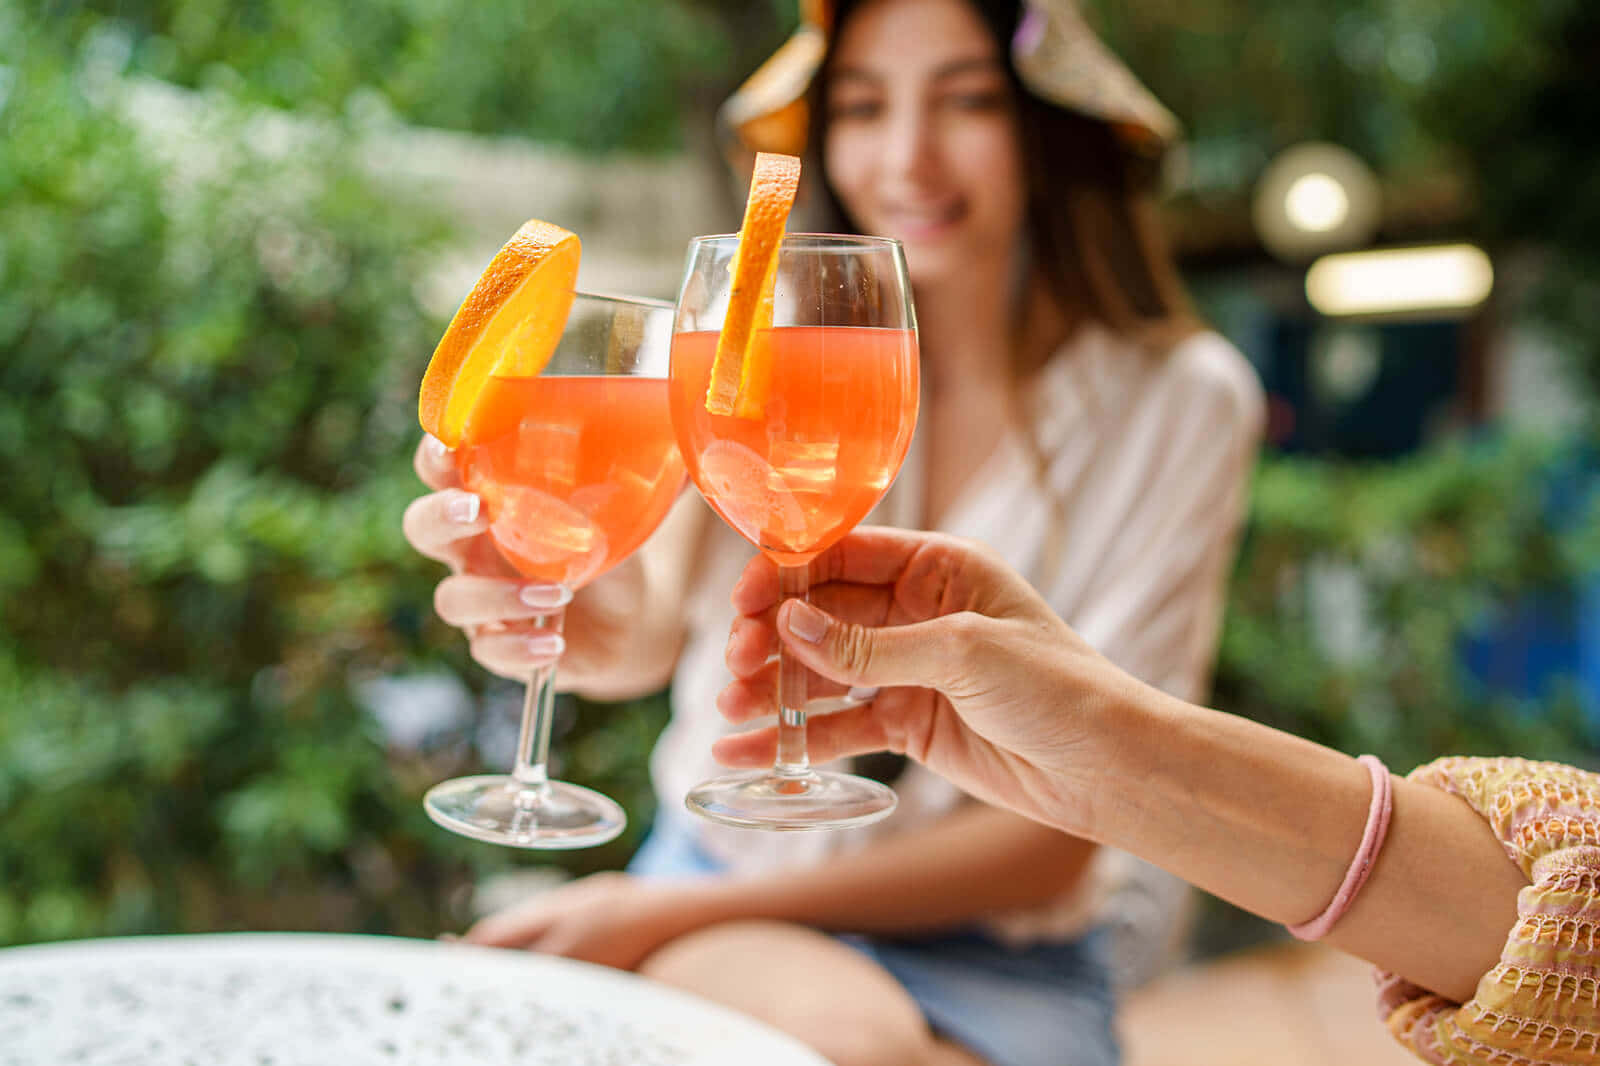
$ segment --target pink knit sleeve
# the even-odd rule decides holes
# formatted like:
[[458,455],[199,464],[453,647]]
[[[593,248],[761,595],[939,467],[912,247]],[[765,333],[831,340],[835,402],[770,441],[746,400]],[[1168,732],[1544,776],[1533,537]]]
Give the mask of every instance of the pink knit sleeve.
[[1518,916],[1498,965],[1481,979],[1474,999],[1459,1005],[1388,973],[1378,972],[1380,1014],[1396,1038],[1424,1061],[1439,1066],[1569,1066],[1600,1063],[1600,776],[1564,765],[1509,759],[1455,758],[1437,760],[1413,771],[1408,778],[1459,795],[1485,818],[1512,858],[1533,882],[1518,895]]

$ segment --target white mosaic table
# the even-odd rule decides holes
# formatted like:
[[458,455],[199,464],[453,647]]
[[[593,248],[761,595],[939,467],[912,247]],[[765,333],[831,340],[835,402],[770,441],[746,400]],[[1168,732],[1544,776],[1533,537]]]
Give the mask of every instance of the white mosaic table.
[[0,1066],[559,1066],[827,1066],[824,1060],[784,1035],[726,1009],[629,974],[558,958],[417,940],[308,934],[230,934],[92,940],[0,950]]

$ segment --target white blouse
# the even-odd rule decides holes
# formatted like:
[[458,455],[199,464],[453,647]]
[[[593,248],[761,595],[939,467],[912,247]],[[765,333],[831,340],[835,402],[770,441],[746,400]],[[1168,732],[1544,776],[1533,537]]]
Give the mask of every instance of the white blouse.
[[[1252,368],[1234,347],[1215,333],[1198,333],[1156,358],[1101,327],[1079,329],[1041,371],[1031,397],[1035,442],[1008,432],[939,523],[939,530],[986,542],[1035,585],[1063,620],[1129,673],[1185,699],[1201,700],[1207,692],[1233,553],[1263,420],[1264,400]],[[911,832],[949,813],[966,798],[957,787],[915,763],[893,784],[901,802],[892,817],[860,830],[777,835],[718,826],[687,815],[681,799],[693,784],[724,770],[710,757],[711,742],[729,728],[714,708],[716,696],[729,679],[722,657],[732,619],[728,593],[753,549],[715,518],[688,607],[689,635],[673,681],[671,718],[650,762],[662,817],[689,819],[703,851],[737,871],[754,871],[817,863],[885,836]],[[988,926],[1013,942],[1074,935],[1121,888],[1143,884],[1142,896],[1158,899],[1155,909],[1170,913],[1174,885],[1153,890],[1166,875],[1103,848],[1089,879],[1050,906],[991,916]],[[924,473],[916,440],[890,496],[867,521],[901,525],[920,513]],[[1173,918],[1138,918],[1144,941],[1171,940]]]

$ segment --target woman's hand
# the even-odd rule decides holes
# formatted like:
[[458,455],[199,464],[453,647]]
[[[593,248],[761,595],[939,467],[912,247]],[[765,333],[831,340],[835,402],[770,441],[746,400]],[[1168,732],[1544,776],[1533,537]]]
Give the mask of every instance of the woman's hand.
[[452,573],[435,588],[435,609],[442,619],[468,633],[473,657],[489,671],[513,680],[525,680],[539,667],[561,659],[558,677],[562,687],[583,689],[603,683],[629,645],[627,634],[645,596],[643,570],[637,554],[591,584],[565,614],[564,635],[539,628],[539,620],[562,611],[573,595],[563,587],[524,579],[506,562],[494,544],[481,498],[462,489],[454,455],[432,436],[425,436],[413,458],[418,476],[435,491],[412,502],[405,514],[403,526],[407,539],[417,551],[448,566]]
[[[1018,575],[977,545],[951,537],[877,529],[857,531],[811,563],[812,607],[793,601],[779,605],[777,567],[760,556],[751,562],[733,591],[736,618],[726,656],[735,678],[718,700],[724,716],[739,723],[773,713],[776,666],[772,659],[781,638],[797,658],[825,677],[854,686],[878,686],[881,692],[867,705],[809,719],[808,744],[815,761],[882,749],[906,753],[981,798],[1083,836],[1093,826],[1092,806],[1107,744],[1115,744],[1117,712],[1148,691],[1085,644]],[[768,728],[720,740],[714,754],[730,766],[756,766],[771,762],[776,730]]]
[[716,917],[693,881],[678,882],[641,879],[624,873],[606,872],[576,880],[482,919],[465,934],[464,940],[479,945],[532,950],[632,971],[653,952],[671,940],[711,923]]
[[[1010,570],[975,545],[945,536],[865,529],[844,539],[811,564],[813,599],[836,618],[794,602],[780,604],[776,568],[760,558],[749,564],[734,593],[737,618],[726,657],[738,680],[723,691],[719,706],[735,722],[771,712],[774,667],[767,661],[780,640],[809,667],[846,684],[883,686],[873,703],[808,722],[810,752],[818,760],[883,748],[904,752],[977,795],[1087,839],[1124,848],[1245,909],[1275,921],[1301,923],[1324,911],[1339,889],[1363,836],[1373,793],[1369,772],[1351,757],[1247,719],[1183,703],[1122,673],[1085,644]],[[1333,929],[1327,942],[1463,1003],[1497,960],[1527,880],[1481,817],[1459,796],[1404,779],[1394,783],[1394,812],[1383,851],[1355,903]],[[716,754],[733,765],[764,764],[774,755],[774,732],[768,729],[719,741]]]

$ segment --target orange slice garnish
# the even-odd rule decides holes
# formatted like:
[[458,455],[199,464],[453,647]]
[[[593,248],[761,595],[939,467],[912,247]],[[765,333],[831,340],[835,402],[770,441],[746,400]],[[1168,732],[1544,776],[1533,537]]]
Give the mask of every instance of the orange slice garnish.
[[541,372],[557,348],[571,306],[581,251],[578,237],[562,227],[530,219],[495,255],[453,318],[435,350],[420,386],[419,417],[423,428],[451,448],[459,447],[490,375],[532,377]]
[[729,302],[718,342],[705,402],[706,410],[713,415],[735,415],[742,418],[761,418],[771,371],[770,345],[761,339],[772,327],[774,291],[779,248],[798,189],[801,161],[795,156],[757,153],[737,250],[731,267],[733,276]]

